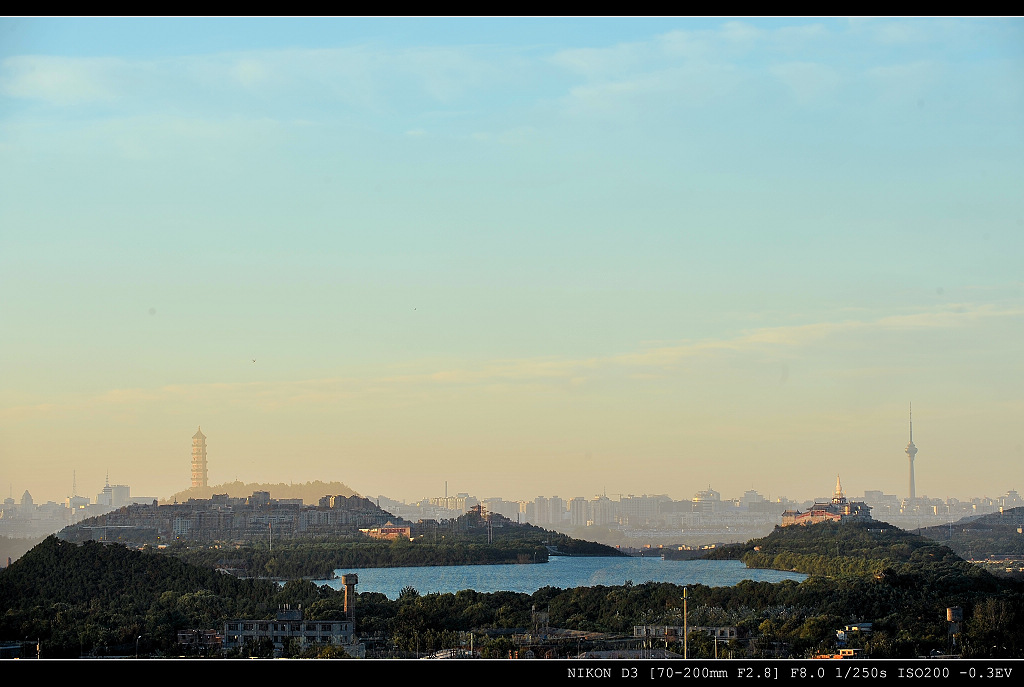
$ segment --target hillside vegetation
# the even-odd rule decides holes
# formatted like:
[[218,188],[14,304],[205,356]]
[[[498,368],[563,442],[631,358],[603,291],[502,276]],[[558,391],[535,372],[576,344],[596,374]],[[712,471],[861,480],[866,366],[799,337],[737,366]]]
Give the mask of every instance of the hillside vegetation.
[[963,558],[980,559],[991,557],[1005,557],[1024,558],[1024,534],[1020,530],[1024,529],[1024,506],[1000,512],[963,520],[947,525],[942,525],[921,529],[920,534],[943,544]]
[[26,637],[44,639],[47,657],[78,656],[80,652],[127,653],[134,650],[136,637],[145,635],[149,646],[174,647],[177,629],[214,626],[228,616],[248,615],[263,612],[279,593],[275,584],[263,581],[245,581],[204,568],[189,565],[171,557],[148,554],[121,546],[88,542],[79,546],[50,536],[0,574],[0,640],[20,640]]
[[808,526],[778,527],[768,536],[739,544],[719,548],[703,556],[708,559],[740,559],[749,567],[797,571],[809,574],[836,576],[847,574],[878,574],[889,568],[902,564],[933,563],[962,564],[965,571],[975,570],[951,550],[925,537],[908,533],[894,526],[880,522],[856,523],[824,523]]
[[292,579],[297,578],[330,579],[337,569],[377,567],[438,566],[488,564],[530,564],[547,562],[550,555],[587,556],[623,556],[614,548],[573,538],[532,525],[515,523],[497,514],[491,514],[491,528],[478,511],[471,511],[456,519],[416,526],[417,535],[411,540],[398,538],[392,541],[373,540],[361,535],[284,540],[274,544],[272,552],[267,542],[251,543],[226,547],[219,544],[176,544],[161,551],[194,564],[209,567],[223,567],[243,570],[245,575]]
[[[852,638],[850,643],[876,658],[904,658],[951,651],[969,657],[1024,658],[1024,587],[1013,580],[998,579],[934,543],[892,528],[819,525],[787,529],[717,554],[764,563],[784,562],[809,574],[807,581],[772,584],[746,581],[732,587],[689,586],[689,627],[708,625],[737,627],[739,637],[717,648],[720,655],[742,657],[802,657],[836,649],[836,630],[851,622],[873,622],[873,632]],[[0,574],[0,641],[42,640],[44,657],[133,653],[137,638],[143,655],[176,655],[175,630],[189,628],[221,629],[228,618],[268,618],[283,604],[301,604],[309,619],[337,618],[343,611],[343,594],[307,581],[292,581],[282,586],[265,581],[241,580],[164,555],[95,543],[76,545],[50,537]],[[570,656],[580,649],[630,646],[634,624],[682,626],[682,587],[668,583],[627,584],[566,589],[548,586],[531,594],[464,592],[426,595],[407,587],[396,601],[365,590],[355,597],[357,631],[379,655],[405,655],[458,646],[472,632],[475,646],[489,656],[502,657],[529,647],[511,642],[512,633],[548,634],[549,640],[535,640],[531,650],[541,655]],[[692,657],[712,657],[717,647],[708,636],[696,630],[688,638]],[[965,619],[953,645],[946,620],[946,607],[962,607]],[[545,622],[550,630],[537,633],[539,622]],[[669,639],[669,649],[681,649]]]

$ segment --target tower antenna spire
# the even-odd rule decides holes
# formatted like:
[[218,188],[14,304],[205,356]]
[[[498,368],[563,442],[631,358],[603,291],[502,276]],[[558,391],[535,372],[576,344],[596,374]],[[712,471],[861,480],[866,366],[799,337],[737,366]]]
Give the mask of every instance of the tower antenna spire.
[[909,460],[909,499],[912,503],[916,498],[914,466],[914,460],[918,450],[913,442],[912,433],[912,402],[910,408],[910,441],[906,447],[905,452]]

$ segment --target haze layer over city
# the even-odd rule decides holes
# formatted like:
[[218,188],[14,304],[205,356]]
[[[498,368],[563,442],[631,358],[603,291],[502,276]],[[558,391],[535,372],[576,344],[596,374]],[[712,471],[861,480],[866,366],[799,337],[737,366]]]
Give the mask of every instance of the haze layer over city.
[[199,425],[208,438],[209,483],[341,481],[360,493],[411,501],[455,491],[509,499],[655,493],[684,499],[709,486],[733,499],[748,491],[800,500],[829,494],[838,473],[849,495],[875,490],[906,498],[910,402],[913,406],[917,496],[970,498],[1024,488],[1024,355],[1024,169],[1024,21],[946,19],[355,19],[0,19],[0,380],[0,477],[5,494],[60,501],[71,494],[74,473],[81,493],[94,494],[109,480],[160,499],[190,486],[191,437]]

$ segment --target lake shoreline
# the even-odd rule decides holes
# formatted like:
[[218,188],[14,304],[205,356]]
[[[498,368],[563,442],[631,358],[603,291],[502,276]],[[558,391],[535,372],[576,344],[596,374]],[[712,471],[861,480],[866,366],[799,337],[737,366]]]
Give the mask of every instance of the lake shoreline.
[[465,565],[457,566],[411,566],[380,568],[348,568],[334,570],[335,578],[315,581],[338,589],[341,574],[356,573],[359,577],[359,593],[382,593],[394,600],[405,587],[412,587],[422,594],[451,593],[469,589],[482,593],[509,592],[532,593],[543,587],[571,588],[578,587],[613,586],[651,581],[679,584],[702,584],[706,586],[732,586],[744,580],[762,582],[803,581],[808,575],[788,571],[748,568],[739,560],[709,561],[705,560],[671,561],[653,557],[583,557],[553,556],[545,566],[530,564]]

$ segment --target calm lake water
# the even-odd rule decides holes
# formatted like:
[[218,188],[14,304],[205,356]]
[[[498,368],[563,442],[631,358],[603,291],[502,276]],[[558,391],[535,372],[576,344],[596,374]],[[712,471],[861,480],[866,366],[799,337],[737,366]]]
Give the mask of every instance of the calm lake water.
[[[531,594],[542,587],[618,586],[629,580],[636,584],[650,581],[713,586],[732,586],[743,580],[778,582],[785,580],[803,581],[807,575],[773,570],[747,569],[741,561],[664,561],[659,558],[609,557],[570,557],[552,556],[546,564],[510,565],[489,565],[340,569],[335,574],[357,573],[359,581],[357,591],[382,593],[395,600],[403,587],[412,586],[422,593],[451,593],[464,589],[473,589],[479,592],[511,591]],[[340,589],[341,579],[319,582]]]

